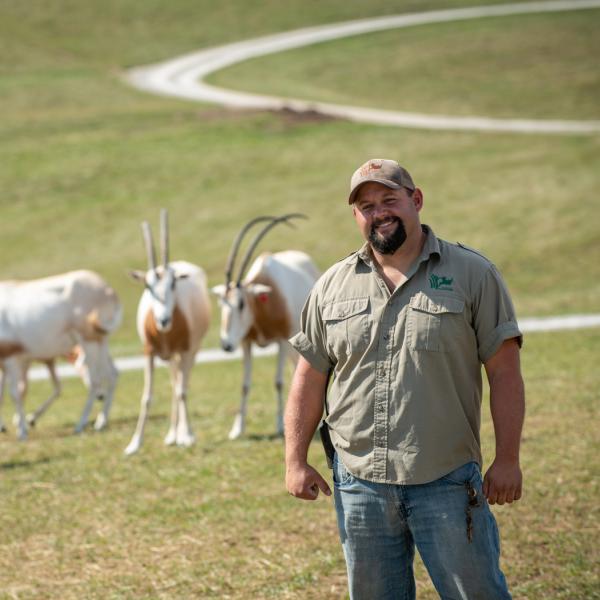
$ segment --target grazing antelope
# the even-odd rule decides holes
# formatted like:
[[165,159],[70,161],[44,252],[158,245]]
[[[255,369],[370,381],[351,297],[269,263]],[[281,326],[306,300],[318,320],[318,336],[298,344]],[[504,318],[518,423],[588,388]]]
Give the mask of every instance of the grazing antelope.
[[135,432],[124,453],[129,455],[138,451],[142,445],[144,429],[153,392],[154,357],[169,361],[172,387],[173,387],[170,427],[164,441],[168,445],[191,446],[195,440],[190,426],[187,405],[187,396],[189,377],[202,339],[208,329],[210,318],[210,305],[204,271],[196,265],[183,261],[169,262],[168,217],[166,210],[161,210],[160,237],[163,264],[157,266],[155,250],[150,227],[146,221],[141,224],[147,253],[149,267],[147,271],[132,271],[131,276],[144,284],[145,288],[138,305],[137,320],[138,333],[143,344],[145,359],[144,382],[140,413]]
[[[283,435],[283,372],[286,356],[296,365],[298,356],[287,340],[300,329],[300,316],[305,300],[319,276],[318,270],[308,255],[298,251],[288,251],[261,254],[253,263],[244,279],[244,274],[258,244],[270,229],[279,224],[304,215],[290,214],[280,217],[257,217],[244,226],[235,239],[227,262],[224,285],[215,286],[211,291],[218,296],[221,307],[221,321],[220,336],[222,348],[231,353],[241,344],[243,352],[244,370],[240,408],[229,434],[229,439],[237,439],[245,430],[247,402],[251,384],[252,366],[252,343],[262,347],[274,342],[278,343],[278,356],[275,383],[277,402],[276,430],[279,435]],[[267,222],[250,244],[242,260],[237,278],[232,282],[233,267],[240,245],[246,233],[256,224],[261,222]]]
[[47,363],[54,385],[54,393],[31,417],[32,423],[44,412],[61,391],[54,369],[54,359],[71,354],[76,345],[79,349],[79,370],[88,388],[88,394],[84,409],[75,431],[79,434],[87,424],[95,398],[103,400],[103,407],[95,422],[96,430],[103,429],[107,423],[118,375],[108,349],[108,336],[119,326],[122,316],[122,307],[114,290],[96,273],[85,269],[45,278],[28,281],[8,281],[0,283],[0,362],[8,380],[10,390],[16,406],[19,439],[27,438],[27,426],[24,410],[24,399],[27,388],[27,372],[32,361],[37,360]]

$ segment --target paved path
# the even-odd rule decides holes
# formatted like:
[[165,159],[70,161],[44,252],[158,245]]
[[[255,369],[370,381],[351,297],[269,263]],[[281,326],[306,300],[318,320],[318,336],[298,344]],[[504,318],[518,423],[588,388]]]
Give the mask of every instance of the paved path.
[[360,122],[416,128],[448,130],[469,130],[526,133],[577,134],[600,134],[600,121],[497,119],[480,116],[463,117],[410,113],[325,103],[231,91],[206,84],[203,80],[206,76],[228,66],[253,58],[326,41],[377,31],[435,23],[499,16],[578,10],[600,7],[600,0],[562,0],[498,5],[426,12],[359,20],[296,30],[211,48],[188,54],[157,64],[132,69],[126,73],[127,80],[139,89],[159,94],[174,96],[190,100],[215,103],[238,109],[289,109],[301,112],[310,111]]
[[[600,314],[592,314],[588,315],[577,315],[536,318],[526,318],[519,321],[519,327],[523,333],[546,331],[568,330],[595,327],[600,327]],[[205,363],[236,360],[242,359],[241,349],[233,353],[227,353],[219,349],[207,349],[198,353],[196,357],[196,363]],[[131,357],[124,357],[116,359],[116,365],[120,372],[143,369],[144,359],[141,355]],[[41,380],[49,378],[46,367],[35,367],[29,370],[29,381]],[[78,376],[72,365],[59,365],[56,370],[61,378]],[[253,352],[258,356],[273,356],[276,352],[276,345],[271,345],[262,349],[258,348]],[[157,366],[166,366],[163,361],[157,360]]]

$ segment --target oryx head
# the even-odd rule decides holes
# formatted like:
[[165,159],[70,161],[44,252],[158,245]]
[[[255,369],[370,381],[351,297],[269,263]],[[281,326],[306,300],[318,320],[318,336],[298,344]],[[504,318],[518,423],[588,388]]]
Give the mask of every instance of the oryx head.
[[[257,217],[248,222],[240,231],[234,240],[227,263],[225,275],[225,284],[215,286],[210,290],[218,297],[221,308],[221,321],[220,334],[221,344],[224,350],[229,352],[234,351],[250,330],[254,323],[254,315],[251,307],[257,302],[267,302],[271,291],[270,287],[261,283],[249,282],[243,283],[242,279],[248,267],[254,251],[260,241],[270,229],[280,223],[287,223],[294,218],[306,218],[304,214],[293,213],[279,217],[263,216]],[[242,241],[249,229],[261,222],[266,223],[252,241],[242,259],[237,278],[232,282],[232,276],[235,260]]]
[[175,290],[177,280],[185,278],[186,274],[177,275],[169,263],[168,214],[166,210],[162,208],[160,216],[160,240],[162,264],[157,266],[155,249],[150,225],[146,220],[142,224],[142,229],[148,260],[148,270],[144,272],[139,270],[131,271],[130,275],[135,279],[144,283],[145,291],[150,297],[150,304],[157,330],[165,332],[171,328],[173,314],[175,307]]

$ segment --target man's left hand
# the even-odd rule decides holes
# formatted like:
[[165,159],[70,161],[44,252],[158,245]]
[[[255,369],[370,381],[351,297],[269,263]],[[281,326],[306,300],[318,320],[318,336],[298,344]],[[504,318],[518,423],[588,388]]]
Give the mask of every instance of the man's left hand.
[[520,499],[522,492],[522,473],[518,462],[505,462],[495,459],[485,475],[483,485],[483,492],[489,503],[502,505],[505,503],[511,503]]

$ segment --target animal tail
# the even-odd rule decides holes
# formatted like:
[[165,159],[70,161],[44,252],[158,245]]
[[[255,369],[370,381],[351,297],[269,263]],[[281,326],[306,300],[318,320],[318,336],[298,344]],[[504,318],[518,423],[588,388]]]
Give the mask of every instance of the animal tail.
[[95,309],[88,315],[87,320],[95,333],[101,335],[108,335],[117,329],[121,325],[123,314],[123,308],[114,291],[110,289],[109,301],[99,309]]

